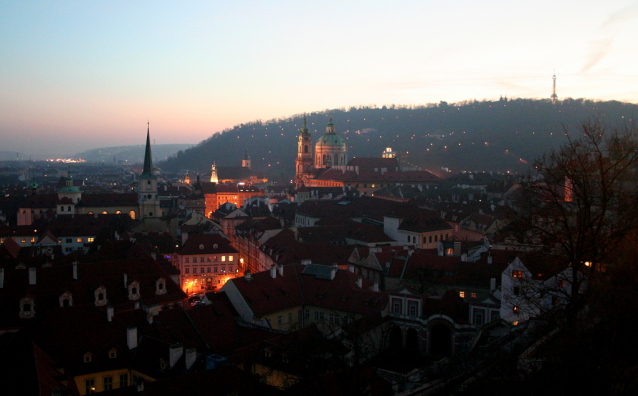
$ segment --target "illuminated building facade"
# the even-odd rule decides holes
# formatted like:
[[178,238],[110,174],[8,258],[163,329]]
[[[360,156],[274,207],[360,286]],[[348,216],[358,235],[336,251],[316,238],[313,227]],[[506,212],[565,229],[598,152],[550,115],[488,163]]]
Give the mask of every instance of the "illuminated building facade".
[[230,243],[227,239],[218,234],[191,235],[184,245],[176,254],[177,264],[180,271],[180,286],[185,293],[198,293],[219,290],[228,280],[236,277],[239,271],[239,253]]

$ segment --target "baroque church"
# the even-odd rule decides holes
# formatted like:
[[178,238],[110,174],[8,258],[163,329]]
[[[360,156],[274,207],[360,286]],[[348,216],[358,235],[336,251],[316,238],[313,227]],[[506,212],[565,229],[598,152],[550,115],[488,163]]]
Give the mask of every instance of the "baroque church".
[[440,183],[441,179],[429,171],[419,168],[408,169],[401,167],[396,153],[389,147],[383,152],[381,157],[373,158],[360,157],[348,160],[347,146],[343,138],[336,134],[332,116],[331,116],[324,135],[319,138],[314,147],[314,158],[312,151],[312,140],[305,117],[298,136],[298,151],[295,165],[295,188],[299,191],[319,187],[329,187],[354,188],[362,195],[374,195],[374,192],[384,188],[399,185],[419,186],[423,188],[435,187]]
[[324,135],[319,138],[315,146],[315,155],[313,161],[313,155],[311,150],[312,140],[307,124],[306,118],[304,117],[303,125],[299,132],[298,143],[298,153],[296,161],[296,167],[295,186],[298,190],[302,185],[307,185],[309,179],[314,179],[318,173],[325,169],[335,166],[345,166],[347,163],[347,147],[343,139],[336,134],[332,116],[331,116]]

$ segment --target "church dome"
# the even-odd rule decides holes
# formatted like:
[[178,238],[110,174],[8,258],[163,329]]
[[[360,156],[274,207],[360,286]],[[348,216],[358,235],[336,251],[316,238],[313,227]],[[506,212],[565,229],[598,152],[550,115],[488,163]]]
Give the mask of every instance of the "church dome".
[[344,141],[339,135],[333,134],[324,134],[324,135],[320,137],[317,141],[316,145],[319,146],[323,145],[336,146],[345,146],[345,142]]

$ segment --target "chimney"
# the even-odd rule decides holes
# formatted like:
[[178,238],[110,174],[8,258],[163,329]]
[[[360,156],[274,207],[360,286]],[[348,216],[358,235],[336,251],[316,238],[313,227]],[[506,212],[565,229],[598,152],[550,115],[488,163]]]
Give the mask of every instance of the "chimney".
[[379,290],[379,282],[375,280],[373,284],[373,291],[378,292]]
[[335,262],[331,268],[331,274],[330,276],[332,281],[334,279],[336,274],[338,270],[338,266]]
[[78,265],[77,261],[74,261],[72,264],[72,275],[74,280],[78,280]]
[[283,276],[283,274],[284,270],[283,265],[278,265],[277,269],[279,276]]
[[359,288],[362,288],[362,277],[360,276],[358,276],[357,280],[357,284]]
[[492,264],[493,260],[492,256],[490,255],[492,254],[489,254],[487,259],[487,263],[490,264]]
[[128,278],[127,273],[124,273],[123,275],[124,283],[124,287],[127,288],[128,288]]
[[154,259],[152,260],[157,260],[157,257],[156,252],[152,252],[151,255],[151,257]]
[[174,344],[169,347],[169,368],[173,368],[176,364],[183,354],[184,350],[182,344]]
[[136,391],[139,393],[143,393],[144,391],[144,381],[141,377],[137,376],[134,376],[134,380],[136,388]]
[[98,213],[94,213],[94,218],[98,219],[96,218],[98,218]]
[[138,327],[134,326],[132,327],[128,327],[127,330],[127,345],[129,349],[133,349],[137,347],[137,341],[138,343],[137,336],[137,328]]
[[496,290],[496,278],[491,278],[490,281],[490,291],[493,292]]
[[36,268],[34,267],[30,267],[29,270],[29,285],[36,285]]
[[148,312],[147,315],[147,320],[149,325],[152,325],[153,323],[153,318],[154,320],[152,312]]
[[114,315],[114,308],[113,306],[109,304],[107,307],[107,312],[106,310],[107,317],[107,321],[111,323]]
[[0,268],[0,288],[1,290],[4,286],[4,268]]
[[252,276],[250,271],[245,271],[244,277],[247,282],[251,282],[252,280]]
[[187,370],[188,370],[192,367],[195,362],[197,357],[197,353],[195,348],[190,348],[185,350],[185,365]]
[[275,265],[272,265],[270,269],[270,275],[272,279],[275,279],[276,277],[276,269]]
[[135,310],[136,308],[136,310],[140,308],[140,304],[139,301],[135,301],[134,308]]
[[348,267],[348,271],[352,273],[355,273],[355,268],[354,264],[349,263]]

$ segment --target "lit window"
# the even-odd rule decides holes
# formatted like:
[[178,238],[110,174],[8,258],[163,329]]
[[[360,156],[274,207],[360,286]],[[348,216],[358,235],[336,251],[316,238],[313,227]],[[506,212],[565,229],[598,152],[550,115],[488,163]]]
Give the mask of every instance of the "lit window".
[[461,298],[465,298],[465,292],[463,291],[461,291],[460,290],[459,295]]
[[22,239],[21,237],[21,242],[24,243],[26,242],[26,238],[24,236]]
[[513,309],[513,313],[518,314],[519,314],[519,308],[518,306],[514,306]]
[[224,262],[226,261],[226,256],[221,256],[221,261]]
[[83,238],[77,238],[76,241],[78,243],[83,243]]
[[91,394],[95,393],[95,379],[86,379],[85,382],[85,394]]
[[559,288],[560,287],[564,287],[565,286],[565,282],[564,280],[560,280],[558,283]]
[[476,292],[472,292],[471,294],[471,298],[475,299],[477,298],[477,294]]
[[33,243],[35,242],[35,237],[31,237],[31,238],[30,242]]
[[228,256],[228,261],[234,261],[234,256]]
[[522,278],[522,271],[512,271],[512,277],[515,278]]
[[87,242],[94,242],[94,238],[92,237],[88,237],[87,240]]

